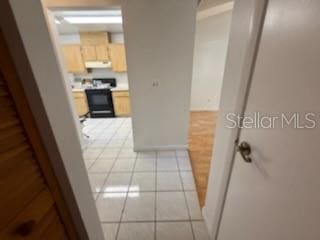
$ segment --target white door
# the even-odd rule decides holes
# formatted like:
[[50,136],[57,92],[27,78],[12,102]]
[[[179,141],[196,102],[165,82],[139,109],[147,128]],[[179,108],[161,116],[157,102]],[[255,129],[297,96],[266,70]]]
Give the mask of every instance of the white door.
[[[303,119],[305,113],[314,112],[317,116],[307,115],[309,119],[316,120],[316,129],[294,129],[294,118],[289,127],[286,123],[283,129],[281,120],[275,120],[275,129],[242,129],[239,140],[248,142],[251,146],[252,152],[252,163],[245,162],[239,153],[236,154],[218,235],[218,240],[320,240],[320,123],[320,49],[320,0],[269,0],[266,11],[266,15],[255,65],[246,108],[244,115],[248,116],[258,111],[263,115],[281,116],[285,112],[287,118],[298,112]],[[300,119],[299,126],[305,125],[312,128],[312,121]],[[263,125],[268,125],[268,120],[263,120]]]

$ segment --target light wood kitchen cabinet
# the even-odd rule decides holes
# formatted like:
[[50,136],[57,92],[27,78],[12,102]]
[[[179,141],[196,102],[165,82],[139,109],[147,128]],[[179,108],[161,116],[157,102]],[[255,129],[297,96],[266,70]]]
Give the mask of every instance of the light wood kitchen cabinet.
[[96,59],[99,61],[109,61],[109,58],[108,45],[96,45],[95,50],[96,48]]
[[69,45],[64,45],[63,48],[63,53],[67,70],[68,72],[73,73],[81,73],[86,72],[86,70],[83,59],[80,45],[75,44],[71,44]]
[[80,32],[80,39],[82,47],[82,53],[84,61],[109,61],[109,51],[108,53],[109,40],[108,33],[106,32]]
[[84,61],[109,61],[108,45],[83,45],[81,46],[82,52],[82,54]]
[[107,32],[80,32],[80,37],[81,45],[108,45],[109,43],[109,36]]
[[112,64],[112,70],[115,72],[126,72],[127,70],[126,57],[124,44],[110,44],[109,48],[110,52],[110,57]]
[[88,113],[89,111],[86,95],[84,91],[73,91],[74,102],[75,104],[76,111],[78,115],[78,116],[82,116]]
[[117,116],[121,116],[119,117],[126,116],[130,116],[131,112],[130,101],[129,92],[127,91],[113,91],[112,93],[114,109],[116,117]]
[[96,47],[93,45],[82,45],[81,47],[83,60],[86,61],[93,61],[97,60],[97,58]]

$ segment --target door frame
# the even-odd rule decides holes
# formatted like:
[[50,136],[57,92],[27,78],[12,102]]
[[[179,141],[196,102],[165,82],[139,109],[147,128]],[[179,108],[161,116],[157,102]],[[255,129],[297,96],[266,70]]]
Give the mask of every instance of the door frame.
[[[53,22],[49,9],[43,6],[41,0],[22,1],[18,0],[6,0],[0,2],[0,25],[21,82],[24,91],[37,125],[45,147],[48,153],[50,162],[59,184],[76,229],[81,239],[104,239],[103,234],[94,199],[92,194],[87,172],[83,159],[79,132],[76,126],[78,125],[76,113],[72,105],[71,84],[67,84],[65,67],[61,64],[63,59],[54,38],[58,36],[50,26]],[[107,5],[108,1],[96,0],[92,4],[99,2]],[[68,5],[69,1],[60,1],[60,2]],[[82,3],[89,3],[89,1],[82,1]]]
[[246,105],[252,76],[254,69],[254,65],[259,45],[260,37],[266,11],[268,0],[249,0],[247,1],[235,0],[232,19],[224,77],[221,98],[219,114],[214,145],[214,149],[211,166],[205,205],[202,211],[211,239],[217,240],[225,202],[230,180],[235,156],[236,152],[235,143],[241,132],[241,128],[227,128],[228,122],[225,116],[229,113],[236,113],[243,115]]

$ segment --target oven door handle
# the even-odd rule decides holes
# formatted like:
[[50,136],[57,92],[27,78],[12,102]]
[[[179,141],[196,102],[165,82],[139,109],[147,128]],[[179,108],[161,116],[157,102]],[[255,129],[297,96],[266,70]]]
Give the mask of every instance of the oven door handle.
[[94,110],[90,112],[94,114],[97,113],[112,113],[112,111],[108,110],[104,110],[98,111]]

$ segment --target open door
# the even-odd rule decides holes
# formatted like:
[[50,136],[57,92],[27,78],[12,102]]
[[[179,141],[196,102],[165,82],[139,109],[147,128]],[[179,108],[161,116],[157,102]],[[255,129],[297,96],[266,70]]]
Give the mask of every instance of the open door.
[[[242,147],[243,158],[240,153],[236,154],[217,239],[222,240],[314,240],[320,238],[319,222],[320,218],[320,153],[319,149],[320,135],[319,123],[320,53],[320,40],[319,21],[320,1],[284,0],[269,0],[266,8],[266,12],[252,78],[246,107],[244,115],[253,118],[253,123],[260,123],[259,128],[247,123],[241,131],[239,141]],[[251,148],[250,155],[247,146],[243,145],[244,140]],[[257,117],[258,111],[261,116],[268,116],[264,119]]]

